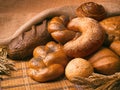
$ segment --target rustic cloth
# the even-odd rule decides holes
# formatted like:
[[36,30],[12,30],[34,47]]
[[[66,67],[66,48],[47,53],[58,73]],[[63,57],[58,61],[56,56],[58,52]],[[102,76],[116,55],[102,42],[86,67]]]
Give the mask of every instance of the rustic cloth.
[[[55,15],[61,15],[61,14],[69,15],[69,16],[75,15],[75,10],[79,5],[83,3],[82,0],[81,0],[81,3],[78,3],[77,5],[73,6],[56,7],[56,8],[51,8],[51,9],[48,9],[41,12],[38,12],[39,10],[38,8],[32,7],[32,3],[31,6],[29,6],[27,5],[27,0],[21,0],[21,2],[20,1],[18,2],[16,0],[13,0],[13,1],[12,0],[10,4],[13,5],[13,8],[11,8],[13,10],[13,12],[12,11],[10,12],[10,9],[8,13],[4,11],[4,9],[6,10],[6,8],[3,7],[4,4],[2,5],[2,3],[0,4],[1,5],[1,8],[4,8],[1,10],[1,13],[0,13],[0,26],[1,26],[1,31],[0,32],[2,32],[0,33],[1,35],[0,35],[0,45],[6,44],[5,45],[7,44],[10,43],[11,40],[14,39],[16,36],[18,36],[20,33],[24,32],[29,29],[32,25],[42,21],[44,19],[51,16],[55,16]],[[107,11],[110,17],[111,15],[118,15],[120,13],[120,0],[114,0],[114,1],[111,0],[111,1],[107,0],[106,1],[102,1],[103,0],[97,1],[97,3],[103,5],[105,7],[105,10]],[[24,10],[23,10],[23,7],[21,8],[21,10],[19,10],[20,8],[17,6],[16,5],[20,5],[23,4],[22,6],[24,5]],[[30,9],[34,8],[35,9],[35,12],[29,12]],[[16,7],[18,7],[18,10],[21,12],[17,12],[17,10]],[[9,5],[8,2],[6,2],[6,6]],[[27,10],[25,10],[25,7],[27,8]],[[29,1],[34,2],[32,0]],[[94,1],[94,0],[91,0],[91,1]],[[1,2],[4,2],[4,1],[1,1]],[[20,3],[20,4],[17,4],[17,3]],[[15,6],[14,4],[16,4]],[[25,5],[27,5],[26,7]],[[35,13],[36,15],[34,15]],[[35,16],[33,17],[33,15]],[[31,3],[29,2],[29,3]],[[33,3],[33,4],[35,4]],[[9,8],[10,6],[8,8]],[[13,8],[15,8],[13,9]],[[30,8],[28,9],[28,8]],[[27,12],[25,13],[25,12]],[[36,2],[37,3],[37,2]],[[25,3],[26,3],[26,4]],[[37,7],[37,6],[36,6]],[[40,7],[40,6],[39,6]],[[37,9],[37,10],[36,10]],[[27,10],[28,10],[28,11]],[[38,11],[37,11],[38,10]]]

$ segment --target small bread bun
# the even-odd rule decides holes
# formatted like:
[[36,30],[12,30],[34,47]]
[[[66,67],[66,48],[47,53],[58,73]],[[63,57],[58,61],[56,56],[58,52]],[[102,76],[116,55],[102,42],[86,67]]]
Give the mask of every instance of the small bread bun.
[[65,69],[65,73],[66,77],[70,80],[74,79],[76,77],[86,77],[90,76],[93,72],[93,68],[91,64],[86,60],[81,58],[76,58],[72,60],[67,64],[67,65]]
[[77,8],[76,11],[77,16],[82,17],[80,16],[84,17],[88,17],[93,18],[99,21],[103,19],[107,16],[107,14],[103,6],[93,2],[86,2],[88,3],[84,3]]

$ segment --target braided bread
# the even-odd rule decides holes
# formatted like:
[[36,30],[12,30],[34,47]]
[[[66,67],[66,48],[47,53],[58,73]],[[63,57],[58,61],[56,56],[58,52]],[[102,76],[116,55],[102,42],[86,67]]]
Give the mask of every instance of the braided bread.
[[28,75],[35,80],[40,82],[44,82],[48,81],[53,80],[59,77],[64,73],[64,69],[67,63],[68,63],[68,59],[62,48],[63,47],[59,44],[54,43],[56,42],[50,41],[52,42],[49,42],[45,45],[47,46],[39,46],[34,49],[33,54],[34,57],[29,61],[29,66]]

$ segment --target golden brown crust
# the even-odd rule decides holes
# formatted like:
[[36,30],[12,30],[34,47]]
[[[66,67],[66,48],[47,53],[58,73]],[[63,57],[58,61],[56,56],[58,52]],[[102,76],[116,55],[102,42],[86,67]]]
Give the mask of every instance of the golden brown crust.
[[68,30],[66,27],[67,23],[68,25],[69,18],[66,16],[62,16],[56,17],[58,16],[54,17],[53,17],[48,24],[48,32],[52,34],[50,35],[58,42],[63,44],[69,41],[75,37],[76,32]]
[[76,10],[76,12],[77,16],[82,17],[88,17],[93,18],[99,21],[103,19],[107,16],[107,14],[103,6],[98,4],[94,2],[86,2],[88,3],[84,3],[79,6]]
[[101,48],[101,49],[90,57],[88,61],[90,61],[90,62],[93,66],[96,72],[97,71],[99,73],[105,74],[108,75],[113,74],[119,71],[120,71],[120,60],[119,56],[117,56],[114,52],[107,48]]
[[120,56],[120,41],[116,40],[118,41],[113,41],[110,46],[110,47],[114,52]]
[[34,49],[33,54],[34,58],[32,58],[29,62],[29,67],[30,69],[28,71],[28,75],[33,79],[40,82],[44,82],[56,79],[57,78],[63,74],[64,73],[64,69],[67,63],[68,63],[68,59],[65,53],[64,53],[61,45],[57,44],[56,43],[51,41],[52,42],[47,43],[46,46],[42,47],[44,46],[39,46]]
[[88,55],[89,55],[94,52],[100,47],[101,47],[101,46],[103,42],[105,37],[103,36],[105,36],[104,32],[97,21],[93,19],[85,17],[80,17],[72,19],[68,25],[68,28],[71,30],[80,30],[78,31],[82,32],[81,36],[79,36],[79,37],[72,40],[68,42],[64,45],[64,50],[68,56],[73,57],[84,57]]
[[63,74],[64,73],[64,69],[62,65],[58,64],[53,64],[53,65],[39,69],[37,70],[38,69],[34,69],[30,68],[28,71],[28,74],[31,78],[35,80],[35,81],[44,82],[56,79],[57,78]]
[[[86,60],[81,58],[75,58],[71,60],[67,65],[65,69],[65,73],[66,77],[70,80],[74,79],[76,77],[86,77],[90,76],[93,72],[93,68],[91,64]],[[71,73],[71,71],[72,71],[72,72]]]
[[108,35],[108,41],[111,42],[115,40],[120,40],[120,16],[112,16],[114,17],[110,17],[105,19],[100,22],[101,25],[105,31]]

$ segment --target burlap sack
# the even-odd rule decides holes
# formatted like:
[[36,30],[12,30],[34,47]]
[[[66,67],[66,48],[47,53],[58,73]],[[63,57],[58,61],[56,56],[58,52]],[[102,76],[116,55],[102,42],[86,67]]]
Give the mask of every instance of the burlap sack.
[[[15,33],[7,38],[4,38],[0,39],[0,45],[8,45],[11,41],[12,40],[22,33],[28,30],[29,30],[29,29],[31,26],[41,22],[45,19],[51,17],[58,15],[66,15],[71,17],[75,16],[75,9],[79,6],[77,5],[75,6],[66,6],[54,8],[48,9],[39,13],[24,24],[15,31],[17,32],[13,32]],[[120,5],[119,1],[118,3],[103,3],[105,2],[101,3],[104,7],[108,14],[108,16],[120,15]]]

